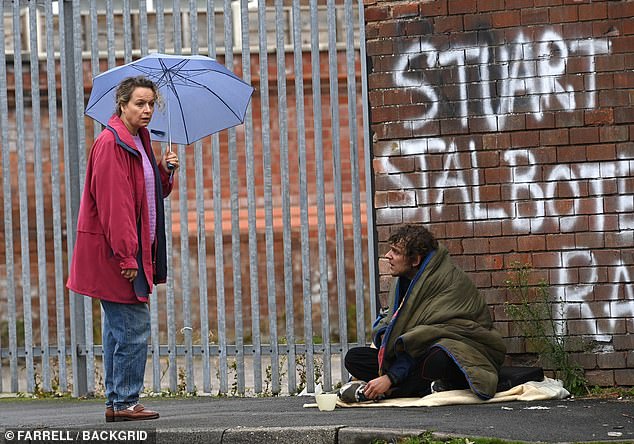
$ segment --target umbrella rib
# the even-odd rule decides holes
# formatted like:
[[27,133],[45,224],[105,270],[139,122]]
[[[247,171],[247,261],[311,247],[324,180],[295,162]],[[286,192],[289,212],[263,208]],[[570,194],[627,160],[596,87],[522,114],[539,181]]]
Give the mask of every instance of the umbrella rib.
[[[183,123],[183,129],[184,127],[186,141],[189,142],[189,137],[187,123],[184,117],[183,109],[181,101],[176,88],[172,80],[172,76],[173,72],[167,68],[164,72],[164,74],[167,78],[166,86],[171,89],[173,94],[177,101],[179,107],[181,119]],[[165,64],[161,59],[160,62],[165,70]],[[168,115],[168,119],[171,119],[171,116]]]
[[[239,121],[241,121],[241,116],[238,115],[227,102],[207,86],[201,83],[185,77],[178,72],[177,71],[176,75],[183,79],[185,79],[190,82],[202,89],[206,90],[216,97],[224,104]],[[220,71],[210,70],[217,72],[220,74],[228,75]],[[228,76],[234,79],[235,79],[233,76]],[[243,83],[240,79],[236,79],[241,81]]]

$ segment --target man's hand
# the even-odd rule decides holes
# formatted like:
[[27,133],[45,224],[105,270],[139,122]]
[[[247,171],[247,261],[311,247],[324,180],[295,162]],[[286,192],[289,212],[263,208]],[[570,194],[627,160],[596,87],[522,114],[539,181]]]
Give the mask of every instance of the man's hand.
[[123,277],[131,282],[133,282],[137,275],[138,271],[137,269],[122,269],[121,274]]
[[366,398],[371,399],[375,399],[379,396],[386,393],[390,389],[392,385],[391,381],[387,375],[383,375],[368,382],[364,389],[364,394]]

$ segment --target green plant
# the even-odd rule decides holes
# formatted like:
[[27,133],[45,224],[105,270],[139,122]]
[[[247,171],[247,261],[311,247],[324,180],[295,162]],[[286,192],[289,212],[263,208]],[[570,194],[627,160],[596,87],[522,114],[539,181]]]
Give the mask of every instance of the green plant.
[[[554,371],[557,378],[562,380],[565,387],[572,394],[579,395],[588,393],[588,384],[582,367],[572,360],[569,350],[575,347],[573,343],[576,339],[569,336],[566,320],[563,312],[564,306],[558,301],[552,301],[549,285],[542,279],[536,284],[530,284],[532,269],[528,264],[513,263],[506,285],[516,303],[505,303],[505,310],[508,315],[516,324],[520,331],[525,337],[527,342],[539,355],[542,361],[550,365]],[[559,316],[554,316],[555,308],[559,307]]]
[[[306,356],[303,354],[296,356],[296,366],[299,378],[299,381],[297,389],[297,393],[301,393],[307,384],[307,369]],[[321,361],[316,356],[313,361],[314,369],[313,367],[314,380],[315,384],[319,384],[321,382],[322,370],[322,366]]]

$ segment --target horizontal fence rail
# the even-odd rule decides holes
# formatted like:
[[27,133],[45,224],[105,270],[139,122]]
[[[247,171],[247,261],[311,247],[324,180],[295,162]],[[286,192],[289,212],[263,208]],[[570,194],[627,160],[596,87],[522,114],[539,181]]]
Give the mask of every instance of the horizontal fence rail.
[[[153,52],[210,55],[256,88],[244,123],[187,146],[175,146],[182,164],[176,175],[177,184],[165,205],[168,251],[168,284],[159,286],[150,297],[151,330],[145,392],[202,393],[241,395],[313,392],[318,383],[328,390],[348,377],[341,358],[348,348],[368,342],[368,326],[376,310],[376,263],[371,176],[362,2],[349,0],[225,1],[97,0],[34,1],[0,2],[0,33],[5,41],[0,53],[0,117],[3,200],[0,238],[0,392],[70,392],[75,396],[103,394],[101,334],[102,317],[99,302],[68,291],[65,287],[89,149],[103,127],[83,114],[95,75]],[[157,156],[168,147],[154,141]]]

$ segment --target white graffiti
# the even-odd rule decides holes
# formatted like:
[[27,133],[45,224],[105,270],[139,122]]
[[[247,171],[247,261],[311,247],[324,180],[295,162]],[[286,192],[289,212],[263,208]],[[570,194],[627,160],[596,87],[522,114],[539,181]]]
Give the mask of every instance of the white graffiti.
[[[515,113],[531,114],[539,121],[547,110],[562,112],[596,107],[596,87],[595,56],[609,53],[609,42],[606,38],[566,41],[553,30],[546,30],[531,43],[522,32],[508,45],[475,47],[442,51],[425,42],[408,49],[395,69],[394,77],[397,88],[412,89],[412,96],[422,103],[421,114],[412,121],[413,130],[420,129],[433,120],[456,119],[467,129],[471,117],[483,118],[491,131],[503,131],[508,118]],[[634,212],[634,198],[630,195],[614,196],[607,182],[624,176],[618,161],[592,162],[577,165],[562,163],[547,169],[543,167],[531,149],[511,149],[502,153],[501,159],[511,172],[510,195],[505,201],[514,203],[511,207],[487,201],[481,195],[485,167],[479,165],[475,140],[469,143],[468,150],[458,148],[454,139],[449,137],[431,137],[399,141],[402,155],[418,155],[421,174],[411,181],[409,175],[401,175],[401,186],[405,189],[439,189],[434,201],[428,202],[431,220],[438,220],[446,205],[446,191],[451,190],[451,204],[460,204],[460,220],[481,220],[502,219],[511,220],[512,228],[518,232],[559,234],[592,231],[587,228],[588,220],[594,217],[595,227],[601,227],[605,217],[604,198],[609,196],[619,215]],[[574,241],[569,245],[562,245],[561,266],[551,274],[553,288],[564,305],[593,301],[594,282],[601,281],[596,267],[607,267],[592,249]],[[597,313],[589,318],[608,316],[608,321],[590,329],[598,339],[610,334],[618,318],[634,316],[634,271],[617,255],[609,265],[610,273],[607,294],[603,294],[605,314]],[[583,82],[575,84],[567,71],[568,61],[573,56],[575,60],[575,69],[582,74]],[[433,171],[426,154],[435,155],[443,153],[442,171]],[[589,269],[584,282],[578,282],[573,271],[581,266]],[[573,202],[569,207],[558,205],[558,197],[563,191]],[[555,233],[545,230],[547,221],[557,219],[560,229]],[[435,82],[442,70],[452,82]],[[589,183],[586,198],[580,187],[582,183]],[[469,78],[475,65],[480,78]],[[533,205],[515,205],[522,200]],[[632,229],[621,223],[619,230]],[[585,206],[581,212],[582,199]]]
[[[510,44],[495,46],[486,46],[440,51],[428,42],[413,45],[407,49],[394,70],[396,87],[412,89],[413,96],[422,98],[421,102],[429,106],[412,123],[415,131],[434,119],[442,118],[441,109],[443,104],[451,107],[451,117],[460,119],[462,126],[466,129],[469,116],[484,116],[490,130],[503,129],[507,118],[514,112],[531,112],[541,121],[544,111],[551,109],[573,110],[579,107],[592,108],[596,106],[596,87],[595,56],[609,53],[609,41],[605,39],[590,39],[565,41],[554,30],[545,30],[535,43],[528,40],[522,32]],[[577,87],[565,76],[568,57],[582,58],[584,62],[578,68],[584,75],[584,83]],[[457,96],[450,99],[443,96],[443,85],[433,80],[430,73],[439,71],[450,72],[451,84],[458,88]],[[477,100],[481,110],[469,109],[470,100]],[[586,103],[578,103],[578,94],[584,99]],[[516,103],[519,99],[523,100],[521,107]],[[475,74],[469,78],[470,68]],[[476,84],[480,88],[472,89]]]

